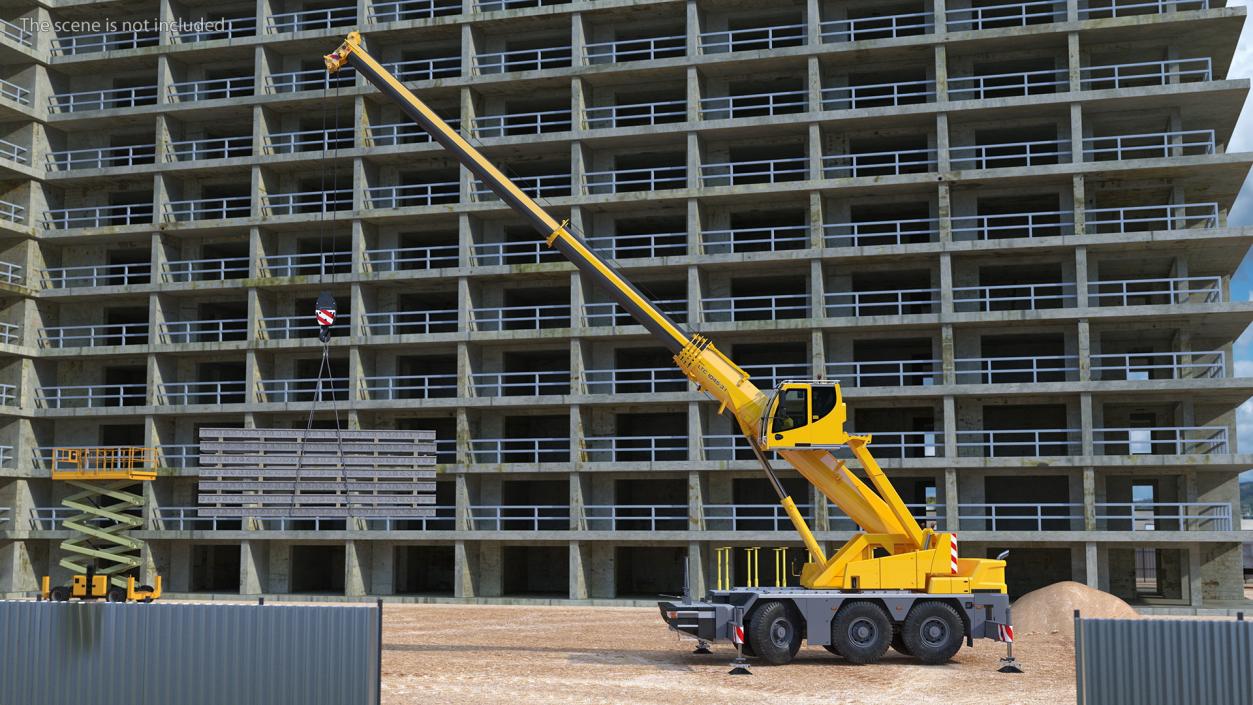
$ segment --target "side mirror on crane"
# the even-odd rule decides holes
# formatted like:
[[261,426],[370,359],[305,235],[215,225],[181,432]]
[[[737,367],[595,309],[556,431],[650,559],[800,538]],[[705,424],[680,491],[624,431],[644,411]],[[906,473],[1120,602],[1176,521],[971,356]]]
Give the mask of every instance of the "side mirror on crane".
[[779,450],[833,447],[845,444],[849,437],[844,428],[847,412],[838,383],[823,381],[784,381],[777,387],[761,422],[761,447],[765,450]]

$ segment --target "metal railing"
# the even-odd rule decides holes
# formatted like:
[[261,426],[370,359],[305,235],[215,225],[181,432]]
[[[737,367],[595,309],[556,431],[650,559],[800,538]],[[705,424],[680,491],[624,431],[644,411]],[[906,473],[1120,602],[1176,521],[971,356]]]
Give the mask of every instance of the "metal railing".
[[904,105],[927,103],[935,100],[937,95],[935,81],[928,79],[900,82],[828,87],[821,89],[822,110],[833,110],[867,109],[877,107],[898,107]]
[[798,24],[793,24],[719,31],[701,32],[699,36],[701,51],[705,53],[718,53],[759,50],[801,46],[806,42],[806,26],[803,22]]
[[154,85],[96,90],[58,94],[49,97],[49,106],[52,113],[59,113],[136,107],[156,104],[158,99],[158,87]]
[[1086,3],[1081,3],[1079,10],[1080,19],[1114,18],[1127,15],[1205,10],[1214,6],[1214,0],[1106,0],[1099,5],[1090,0]]
[[561,252],[549,247],[543,240],[531,241],[479,243],[473,244],[474,263],[478,266],[493,266],[536,263],[561,260]]
[[952,233],[955,240],[987,240],[1017,238],[1057,237],[1074,234],[1074,212],[1068,210],[1007,213],[953,217],[951,223]]
[[1097,306],[1122,306],[1176,304],[1181,303],[1216,303],[1226,300],[1221,277],[1174,277],[1118,280],[1101,280],[1089,282],[1089,296]]
[[173,344],[222,342],[246,339],[248,332],[248,319],[243,318],[173,321],[165,321],[160,326],[160,335],[163,343]]
[[4,322],[0,322],[0,343],[7,344],[19,344],[22,340],[22,328],[16,324]]
[[805,294],[782,294],[778,295],[715,297],[703,299],[702,306],[706,320],[713,322],[725,322],[808,318],[810,314],[809,296]]
[[378,209],[428,206],[458,202],[460,198],[460,183],[455,181],[415,184],[367,187],[366,194],[370,208]]
[[159,43],[159,35],[155,30],[134,30],[54,36],[51,47],[51,55],[56,56],[66,56],[100,52],[127,50],[156,45]]
[[[588,326],[625,326],[638,325],[638,321],[619,307],[617,303],[607,302],[591,302],[585,304],[584,311]],[[687,318],[687,299],[658,299],[651,302],[668,316],[677,322],[685,322]]]
[[943,433],[935,431],[875,431],[873,435],[872,447],[877,457],[898,459],[911,458],[940,457],[945,455]]
[[1174,157],[1216,154],[1217,148],[1215,130],[1182,130],[1168,132],[1087,137],[1083,139],[1084,160],[1099,161]]
[[398,0],[387,2],[372,2],[367,9],[369,21],[376,23],[383,23],[424,19],[430,19],[435,17],[460,14],[462,10],[462,0]]
[[827,247],[851,247],[918,244],[938,241],[939,232],[939,220],[935,218],[874,221],[862,221],[843,223],[829,223],[823,225],[824,243]]
[[954,305],[956,311],[1036,310],[1074,306],[1077,300],[1076,285],[1069,282],[1041,282],[1016,284],[953,287]]
[[[793,531],[794,527],[786,511],[778,504],[706,504],[702,507],[707,530],[738,531]],[[797,509],[812,522],[813,516],[813,504],[796,504]]]
[[321,130],[310,130],[267,133],[264,140],[266,151],[273,154],[289,154],[313,151],[329,151],[354,148],[354,134],[352,128],[329,128]]
[[119,286],[150,283],[151,277],[151,264],[146,262],[109,265],[96,265],[49,268],[43,271],[41,279],[44,288],[61,289],[82,287]]
[[1109,530],[1151,531],[1158,530],[1193,531],[1233,531],[1232,507],[1230,503],[1192,502],[1145,502],[1111,503],[1095,503],[1095,518],[1098,528]]
[[[572,178],[570,173],[561,173],[525,176],[514,175],[511,179],[514,185],[529,196],[535,199],[569,196],[571,192]],[[492,189],[481,181],[475,180],[473,195],[480,201],[497,200],[498,196]]]
[[305,213],[330,212],[350,209],[352,205],[352,191],[348,189],[338,189],[338,190],[264,194],[262,203],[271,215],[279,216]]
[[15,285],[20,285],[24,283],[25,279],[24,268],[20,265],[12,263],[0,261],[0,283],[5,283]]
[[761,183],[773,183],[802,180],[808,178],[808,159],[804,157],[783,157],[775,159],[754,160],[701,164],[702,185],[709,187]]
[[[172,34],[172,42],[177,43],[192,43],[255,36],[257,32],[257,22],[255,16],[233,17],[204,18],[191,21],[191,31],[177,31]],[[205,28],[196,29],[198,23]]]
[[114,167],[129,167],[144,164],[151,164],[155,162],[155,144],[145,144],[98,148],[52,151],[47,154],[48,169],[60,171],[87,169],[100,169]]
[[566,4],[568,4],[569,0],[475,0],[474,5],[475,10],[479,12],[490,12],[508,9],[539,7]]
[[260,381],[260,403],[287,403],[328,401],[332,399],[340,401],[347,400],[349,395],[349,381],[347,377],[331,377],[319,379],[315,378],[274,379]]
[[599,129],[642,126],[682,122],[687,119],[686,101],[681,100],[662,101],[604,106],[592,106],[585,108],[584,116],[587,129]]
[[19,25],[5,20],[0,20],[0,36],[23,46],[29,47],[33,47],[33,33]]
[[686,56],[686,35],[679,34],[644,38],[623,39],[585,44],[585,56],[589,64],[616,63],[635,61],[647,61]]
[[22,164],[29,164],[29,150],[23,146],[6,140],[0,139],[0,158]]
[[143,383],[134,384],[115,384],[48,386],[38,387],[37,405],[43,408],[54,409],[86,407],[90,408],[105,407],[140,406],[146,402],[147,385]]
[[712,120],[767,116],[804,112],[808,109],[808,95],[806,91],[797,90],[778,92],[734,95],[700,98],[701,119]]
[[248,275],[251,261],[250,257],[234,257],[230,258],[215,258],[166,261],[163,265],[163,279],[171,282],[216,281],[238,278],[244,278]]
[[571,441],[567,436],[560,438],[482,438],[470,440],[470,450],[473,462],[480,463],[504,463],[523,462],[532,463],[555,462],[569,462]]
[[[394,146],[404,144],[427,143],[432,141],[431,135],[418,125],[410,121],[394,123],[382,123],[368,127],[368,139],[371,146]],[[456,118],[449,118],[444,121],[455,131],[460,129],[460,120]]]
[[277,33],[324,29],[339,26],[354,24],[357,18],[357,8],[354,4],[350,6],[296,11],[292,12],[275,13],[269,17],[268,28],[270,32]]
[[593,249],[612,258],[630,258],[680,256],[687,254],[687,232],[672,232],[670,233],[627,234],[585,238],[585,243]]
[[217,220],[249,217],[251,213],[251,196],[234,196],[232,197],[180,200],[173,200],[165,203],[165,221],[190,221]]
[[1049,69],[1041,70],[972,76],[950,76],[948,83],[948,96],[950,100],[971,100],[1004,97],[1017,97],[1069,90],[1069,78],[1066,70]]
[[897,316],[935,313],[939,306],[940,292],[938,288],[921,288],[872,291],[829,292],[824,295],[827,315],[832,317],[859,316]]
[[570,529],[570,505],[472,505],[467,508],[471,530],[480,531],[539,531],[543,530],[566,531]]
[[25,210],[23,206],[8,201],[0,200],[0,220],[6,220],[18,224],[24,224],[26,219]]
[[1108,353],[1090,355],[1093,378],[1104,381],[1112,380],[1145,381],[1155,379],[1217,379],[1227,377],[1225,352],[1221,350],[1215,351]]
[[934,31],[934,15],[930,12],[913,12],[890,15],[883,15],[831,20],[820,22],[820,34],[822,43],[836,43],[857,41],[889,39],[926,34]]
[[167,405],[216,404],[237,404],[246,402],[246,381],[222,381],[171,383],[160,383],[157,389],[157,403]]
[[584,505],[586,526],[589,531],[644,531],[685,530],[690,529],[689,508],[687,504],[663,505]]
[[755,456],[747,439],[741,434],[706,434],[702,437],[705,459],[713,461],[755,460]]
[[487,397],[559,395],[570,394],[571,376],[568,370],[558,371],[492,372],[471,374],[471,383],[476,395]]
[[135,323],[87,325],[57,326],[41,328],[39,335],[39,343],[41,347],[52,348],[114,346],[145,344],[149,341],[149,323]]
[[[13,384],[0,384],[0,405],[7,406],[15,406],[17,403],[17,386]],[[4,463],[0,459],[0,467]]]
[[1178,82],[1209,81],[1213,79],[1212,60],[1208,57],[1087,66],[1080,69],[1080,86],[1087,90],[1119,89],[1123,88],[1164,85]]
[[688,457],[688,436],[661,436],[655,435],[633,436],[619,436],[595,436],[585,437],[583,451],[585,459],[589,462],[641,462],[686,461]]
[[481,74],[493,74],[570,67],[572,62],[572,47],[568,45],[532,49],[521,49],[517,50],[479,53],[474,56],[474,68]]
[[809,227],[805,225],[708,230],[701,231],[701,243],[705,254],[726,254],[750,251],[777,251],[809,248]]
[[29,106],[31,103],[31,90],[6,80],[0,79],[0,97],[24,106]]
[[169,95],[172,100],[180,102],[232,98],[252,95],[255,87],[255,78],[251,75],[215,79],[208,79],[177,82],[171,83],[169,87]]
[[1230,452],[1228,442],[1228,429],[1224,427],[1186,426],[1169,427],[1093,428],[1093,444],[1095,452],[1100,455],[1171,455],[1226,454]]
[[461,75],[461,56],[452,56],[423,59],[418,59],[388,63],[383,64],[397,79],[403,82],[430,81],[440,78],[456,77]]
[[802,379],[811,377],[811,367],[807,364],[786,363],[782,364],[746,364],[741,368],[762,386],[775,387],[781,382],[788,380]]
[[602,194],[637,191],[653,191],[686,187],[686,165],[644,168],[632,168],[601,171],[590,171],[585,173],[588,194]]
[[175,141],[169,143],[170,148],[167,152],[167,159],[171,161],[193,161],[242,157],[251,156],[253,151],[252,146],[253,139],[251,135],[236,136],[219,138],[209,138]]
[[563,109],[480,116],[474,117],[474,127],[476,135],[481,138],[512,136],[564,131],[570,130],[572,125],[572,111],[568,108]]
[[378,272],[455,267],[459,265],[459,245],[434,245],[417,247],[366,250],[365,254],[371,270]]
[[1084,512],[1082,503],[958,503],[959,528],[963,530],[987,531],[1010,530],[1052,531],[1083,530]]
[[1012,356],[959,358],[954,360],[956,381],[960,384],[965,383],[979,384],[1060,382],[1078,379],[1079,361],[1077,356],[1063,355],[1046,355],[1042,356]]
[[401,375],[369,376],[361,378],[366,399],[375,400],[450,398],[458,396],[457,374],[425,374],[423,375]]
[[688,381],[681,371],[674,367],[662,368],[625,368],[591,369],[585,370],[584,376],[588,393],[593,394],[652,394],[688,391]]
[[266,256],[261,260],[263,270],[268,276],[281,277],[307,276],[350,273],[352,264],[352,253],[348,251],[326,251],[310,253],[274,255]]
[[474,321],[476,329],[482,331],[537,330],[547,328],[566,328],[571,326],[571,307],[567,304],[550,304],[546,305],[491,307],[477,307],[473,309]]
[[1118,233],[1195,228],[1217,228],[1220,224],[1220,207],[1216,202],[1189,204],[1170,204],[1105,208],[1089,208],[1084,211],[1086,230],[1091,233]]
[[1008,143],[955,146],[950,149],[950,164],[952,169],[986,169],[1057,164],[1070,159],[1070,140],[1051,139]]
[[[279,316],[261,317],[260,322],[259,338],[272,340],[293,339],[300,337],[314,337],[319,330],[319,326],[311,315],[300,315],[298,316]],[[343,325],[345,329],[352,330],[348,324],[351,319],[351,314],[340,311],[336,317],[336,323]]]
[[266,76],[265,86],[266,92],[271,94],[288,93],[312,90],[319,90],[328,91],[335,88],[351,88],[355,82],[355,72],[350,67],[346,67],[333,74],[328,73],[325,69],[313,69],[283,72],[275,72]]
[[153,206],[149,203],[55,209],[46,210],[41,223],[45,229],[87,228],[145,224],[149,225],[153,224]]
[[378,312],[365,314],[366,332],[370,335],[402,335],[425,334],[444,332],[455,332],[458,327],[458,310],[454,308],[394,312]]
[[826,366],[827,377],[837,379],[843,384],[860,387],[881,386],[928,386],[942,382],[942,361],[938,359],[880,360],[841,362],[828,362]]
[[858,153],[836,155],[827,155],[823,157],[823,165],[824,175],[828,178],[854,178],[872,176],[898,176],[908,174],[928,173],[936,170],[938,163],[936,150],[930,148]]
[[962,31],[1009,27],[1019,27],[1063,21],[1066,17],[1066,2],[1062,0],[1028,0],[1022,2],[993,5],[983,5],[966,8],[954,8],[947,11],[947,26],[952,31]]
[[959,456],[1004,457],[1066,456],[1078,454],[1080,433],[1079,429],[1023,429],[1019,430],[996,429],[992,430],[958,430],[956,442]]

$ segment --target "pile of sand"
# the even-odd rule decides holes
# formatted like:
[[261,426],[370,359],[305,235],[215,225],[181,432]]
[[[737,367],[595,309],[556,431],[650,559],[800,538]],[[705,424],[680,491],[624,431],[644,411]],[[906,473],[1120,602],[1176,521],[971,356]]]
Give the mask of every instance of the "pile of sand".
[[1073,614],[1077,608],[1085,618],[1121,619],[1135,619],[1140,617],[1132,607],[1118,597],[1073,581],[1064,581],[1047,586],[1024,595],[1012,604],[1012,618],[1016,632],[1027,633],[1049,633],[1056,632],[1073,636],[1074,631]]

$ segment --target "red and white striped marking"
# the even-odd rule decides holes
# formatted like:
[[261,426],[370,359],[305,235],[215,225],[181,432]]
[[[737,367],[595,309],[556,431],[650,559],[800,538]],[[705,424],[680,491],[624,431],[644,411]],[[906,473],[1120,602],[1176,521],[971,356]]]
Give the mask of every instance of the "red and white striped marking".
[[1012,625],[998,625],[998,637],[999,641],[1010,643],[1014,642],[1013,629]]
[[333,324],[336,316],[336,309],[322,309],[320,308],[316,310],[316,315],[317,323],[322,326],[329,326]]
[[950,553],[951,575],[958,575],[958,540],[957,535],[954,533],[949,535],[951,539],[950,543],[951,549]]
[[734,644],[744,644],[744,633],[742,625],[735,624],[733,627],[732,639]]

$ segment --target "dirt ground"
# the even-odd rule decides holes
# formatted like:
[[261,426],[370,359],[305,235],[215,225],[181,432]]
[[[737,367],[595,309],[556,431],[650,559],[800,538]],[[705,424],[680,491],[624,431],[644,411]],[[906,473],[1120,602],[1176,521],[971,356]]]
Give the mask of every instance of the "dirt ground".
[[387,605],[384,610],[383,701],[385,705],[452,703],[458,704],[535,705],[623,703],[641,705],[784,703],[792,705],[971,703],[981,705],[1062,705],[1075,699],[1073,645],[1070,638],[1057,634],[1019,634],[1015,650],[1027,673],[1009,676],[995,672],[1005,646],[981,639],[973,649],[965,648],[946,666],[922,666],[893,652],[875,666],[851,666],[820,648],[804,647],[794,663],[781,667],[753,666],[753,676],[728,676],[733,651],[727,646],[715,647],[713,655],[692,655],[693,641],[680,641],[665,626],[655,609],[640,608],[429,605]]

